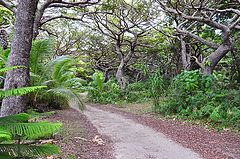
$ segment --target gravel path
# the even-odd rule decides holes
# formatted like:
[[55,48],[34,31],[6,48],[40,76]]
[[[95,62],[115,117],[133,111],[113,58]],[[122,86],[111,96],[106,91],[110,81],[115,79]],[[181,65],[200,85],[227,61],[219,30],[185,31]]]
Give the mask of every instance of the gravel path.
[[84,113],[93,124],[97,128],[99,133],[108,136],[113,140],[114,146],[114,156],[118,159],[201,159],[200,155],[187,148],[185,148],[179,144],[173,141],[169,138],[165,136],[165,135],[150,128],[141,124],[136,123],[136,122],[125,117],[117,114],[91,107],[88,107]]
[[123,116],[128,119],[130,119],[135,122],[146,126],[151,128],[156,131],[162,133],[170,138],[174,141],[184,146],[193,150],[199,154],[205,159],[240,159],[240,135],[229,131],[217,132],[215,130],[211,129],[204,128],[200,126],[175,120],[169,119],[167,120],[163,118],[155,118],[154,114],[146,114],[138,115],[127,112],[115,107],[111,105],[88,104],[90,105],[109,112]]

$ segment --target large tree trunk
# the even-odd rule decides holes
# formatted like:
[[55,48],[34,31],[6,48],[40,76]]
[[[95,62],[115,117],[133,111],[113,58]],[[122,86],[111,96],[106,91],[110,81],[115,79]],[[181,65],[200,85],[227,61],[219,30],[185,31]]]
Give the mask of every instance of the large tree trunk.
[[125,90],[126,86],[126,79],[124,77],[124,68],[125,64],[124,59],[121,59],[120,65],[118,67],[116,74],[116,78],[118,82],[121,89],[121,90]]
[[209,75],[212,74],[214,69],[218,63],[232,48],[232,43],[230,42],[228,43],[224,43],[218,47],[218,49],[207,57],[204,63],[203,72],[203,74]]
[[[7,72],[4,87],[5,90],[10,89],[28,86],[30,81],[29,68],[29,59],[32,41],[33,32],[33,28],[34,18],[37,6],[38,0],[18,0],[18,4],[16,17],[16,21],[14,27],[14,38],[11,47],[11,52],[9,56],[9,61],[8,66],[24,66],[24,68],[15,69]],[[13,97],[5,98],[2,103],[1,112],[1,116],[6,116],[22,112],[26,108],[27,102],[26,96],[17,96]]]

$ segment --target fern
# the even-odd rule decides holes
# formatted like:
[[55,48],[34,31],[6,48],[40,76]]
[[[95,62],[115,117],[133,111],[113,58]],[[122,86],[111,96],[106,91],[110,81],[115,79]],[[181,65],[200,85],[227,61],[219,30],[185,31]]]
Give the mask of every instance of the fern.
[[36,139],[48,136],[55,133],[61,128],[62,124],[60,123],[53,123],[45,122],[42,122],[38,123],[8,123],[2,124],[1,122],[0,126],[11,133],[14,137],[19,137],[24,139],[28,139],[33,140],[31,139]]
[[2,159],[2,156],[8,157],[9,156],[12,158],[26,157],[29,158],[44,157],[49,156],[55,154],[59,154],[59,149],[57,146],[51,145],[41,145],[37,146],[33,145],[29,146],[29,145],[18,144],[14,145],[10,144],[1,144],[0,147],[0,158]]
[[10,141],[12,138],[12,134],[9,132],[1,128],[0,129],[0,142],[5,141]]
[[[29,122],[32,118],[31,116],[25,113],[21,113],[23,114],[18,114],[0,118],[0,143],[1,141],[0,148],[0,158],[19,157],[40,157],[54,154],[59,153],[59,148],[55,146],[51,145],[42,145],[38,146],[32,145],[26,145],[4,144],[3,142],[7,141],[22,140],[34,140],[45,137],[49,136],[57,132],[61,128],[62,124],[60,123],[38,122]],[[34,117],[36,116],[35,114]]]
[[46,86],[34,86],[30,87],[23,87],[14,89],[6,90],[0,90],[0,98],[3,98],[13,96],[18,96],[23,95],[36,91],[40,89],[46,88]]
[[15,69],[21,68],[25,68],[25,66],[12,66],[10,67],[1,68],[0,70],[0,73],[4,72]]
[[3,123],[9,123],[24,122],[28,122],[29,118],[30,120],[30,115],[25,113],[20,113],[22,114],[17,114],[9,116],[3,117],[0,118],[0,124]]
[[33,42],[30,57],[30,66],[31,72],[35,73],[35,74],[40,72],[38,71],[42,71],[44,61],[43,60],[45,59],[53,53],[51,50],[52,46],[52,44],[50,40],[36,40],[34,41]]
[[62,124],[60,123],[39,122],[36,123],[28,121],[31,119],[31,116],[25,113],[20,113],[22,114],[18,114],[0,118],[0,126],[1,130],[11,133],[13,137],[20,137],[26,139],[35,139],[43,137],[48,136],[56,132],[61,128]]
[[70,57],[66,56],[61,56],[63,57],[58,58],[53,61],[54,62],[49,64],[51,65],[54,64],[52,68],[53,68],[52,77],[54,79],[60,79],[65,72],[66,74],[66,70],[68,70],[70,65],[71,67],[74,62],[76,63],[74,59]]

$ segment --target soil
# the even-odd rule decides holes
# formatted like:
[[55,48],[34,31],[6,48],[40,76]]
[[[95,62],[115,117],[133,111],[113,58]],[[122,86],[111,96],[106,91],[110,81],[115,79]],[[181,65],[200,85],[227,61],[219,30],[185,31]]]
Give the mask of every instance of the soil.
[[[53,121],[58,121],[63,123],[63,128],[61,132],[57,135],[56,135],[54,140],[55,140],[57,145],[60,146],[62,154],[61,153],[61,158],[66,159],[67,159],[71,156],[73,156],[77,159],[113,159],[114,157],[113,158],[112,142],[108,136],[104,136],[98,133],[97,129],[93,126],[91,122],[88,120],[84,114],[76,110],[72,109],[65,109],[67,110],[62,110],[56,111],[56,113],[48,118],[48,120]],[[96,136],[104,141],[104,145],[101,144],[95,141]]]

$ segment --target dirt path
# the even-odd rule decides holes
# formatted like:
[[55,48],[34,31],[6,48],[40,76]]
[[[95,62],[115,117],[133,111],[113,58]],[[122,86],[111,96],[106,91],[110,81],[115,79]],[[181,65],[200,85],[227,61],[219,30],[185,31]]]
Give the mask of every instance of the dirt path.
[[92,123],[98,130],[100,134],[109,136],[113,140],[114,144],[114,156],[118,159],[200,159],[201,157],[196,153],[189,149],[185,148],[179,144],[174,142],[163,134],[156,131],[146,126],[137,123],[132,120],[118,114],[113,113],[95,108],[91,107],[88,107],[84,114],[85,114]]
[[[69,159],[70,155],[75,157],[75,159],[113,159],[112,152],[112,142],[109,138],[109,137],[101,135],[97,130],[82,112],[72,109],[66,109],[64,110],[59,110],[53,115],[49,117],[48,116],[48,120],[56,122],[62,122],[63,124],[63,128],[61,132],[56,135],[54,140],[56,143],[61,149],[61,153],[60,155],[61,159]],[[103,145],[99,145],[96,143],[91,141],[97,135],[107,143],[107,144]]]

